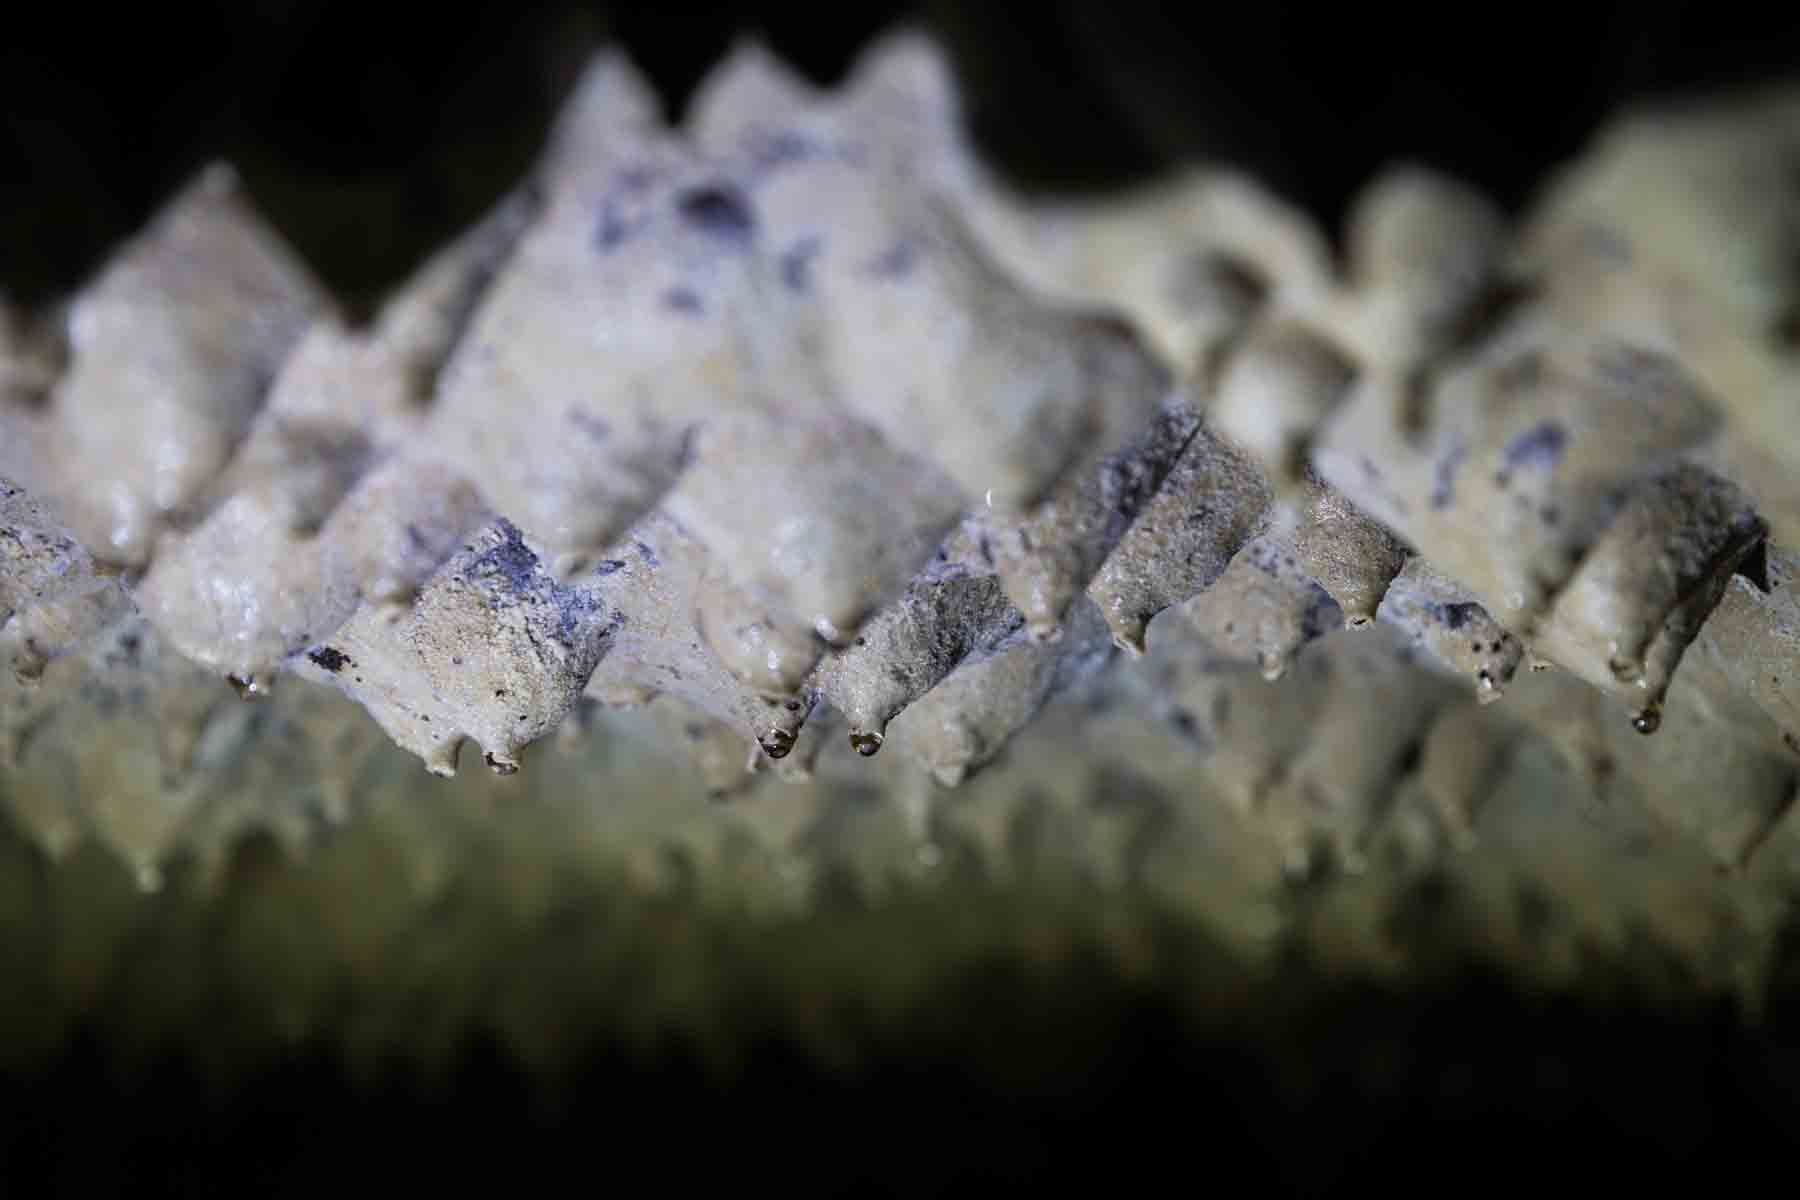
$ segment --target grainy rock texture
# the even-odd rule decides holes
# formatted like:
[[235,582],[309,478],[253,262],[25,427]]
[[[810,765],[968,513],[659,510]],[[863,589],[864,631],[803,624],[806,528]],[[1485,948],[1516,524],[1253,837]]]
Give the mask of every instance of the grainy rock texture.
[[[957,874],[1012,880],[1035,872],[1159,890],[1255,952],[1285,920],[1281,889],[1342,874],[1378,876],[1331,920],[1374,924],[1410,871],[1457,870],[1478,915],[1513,903],[1482,892],[1525,870],[1552,899],[1526,936],[1574,948],[1654,918],[1698,976],[1747,996],[1797,873],[1791,810],[1800,776],[1799,374],[1776,334],[1794,304],[1795,182],[1786,98],[1623,121],[1548,191],[1518,231],[1460,182],[1405,163],[1378,175],[1350,214],[1340,272],[1322,230],[1244,177],[1207,165],[1120,199],[1049,204],[1016,197],[971,152],[948,65],[916,36],[878,42],[837,89],[812,88],[755,45],[736,49],[701,88],[684,129],[669,128],[627,59],[610,51],[591,63],[529,179],[353,328],[220,168],[204,173],[55,315],[0,311],[0,643],[17,679],[0,680],[0,796],[46,854],[65,857],[90,834],[118,852],[148,889],[185,853],[219,868],[247,829],[265,827],[295,847],[404,786],[350,696],[396,744],[447,776],[470,738],[500,775],[542,765],[548,781],[445,784],[469,804],[643,790],[587,829],[646,895],[692,886],[774,910]],[[439,830],[403,855],[421,896],[442,890],[463,842]],[[550,903],[524,869],[500,885],[535,913]],[[1379,969],[1381,938],[1362,930],[1340,952]],[[528,1002],[499,1023],[534,1046]],[[747,798],[723,813],[690,796]]]

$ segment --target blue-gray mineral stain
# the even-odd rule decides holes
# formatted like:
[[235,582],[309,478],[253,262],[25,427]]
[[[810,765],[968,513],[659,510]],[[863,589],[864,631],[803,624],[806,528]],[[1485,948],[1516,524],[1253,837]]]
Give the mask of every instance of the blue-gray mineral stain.
[[596,227],[594,242],[597,249],[603,252],[611,251],[623,243],[631,232],[630,226],[609,199],[601,205],[601,211]]
[[1503,469],[1507,472],[1523,468],[1552,469],[1561,458],[1569,441],[1567,429],[1558,422],[1545,421],[1518,435],[1507,444],[1503,453]]
[[484,552],[471,564],[470,573],[485,579],[503,578],[515,595],[533,592],[548,578],[539,572],[539,559],[525,544],[518,528],[505,518],[500,518],[496,524],[502,540]]
[[568,410],[567,419],[576,429],[594,442],[604,442],[610,435],[611,429],[609,423],[578,408]]
[[809,139],[796,131],[783,131],[774,132],[758,131],[749,140],[748,155],[757,169],[767,169],[812,158],[819,154],[819,148]]
[[602,200],[594,237],[595,248],[601,252],[609,252],[627,241],[644,223],[645,218],[640,211],[635,220],[627,216],[627,201],[641,207],[642,201],[637,199],[654,181],[654,173],[641,165],[627,168],[615,173],[613,190]]
[[[604,611],[605,605],[598,596],[584,589],[568,589],[558,588],[553,591],[558,609],[557,640],[571,648],[575,643],[577,633],[592,622],[595,614]],[[616,621],[600,633],[601,637],[608,636],[621,622]]]
[[1459,443],[1435,464],[1434,487],[1429,499],[1430,507],[1435,510],[1446,509],[1453,501],[1456,476],[1467,455],[1466,448]]
[[663,302],[671,310],[691,315],[703,315],[705,308],[704,303],[699,293],[691,287],[677,286],[664,293]]
[[735,245],[748,243],[754,234],[755,218],[747,199],[735,188],[721,184],[687,189],[678,196],[676,202],[677,213],[694,229],[706,235]]
[[791,290],[801,293],[807,292],[810,287],[812,262],[822,248],[822,236],[810,235],[797,242],[781,256],[781,271],[784,284]]
[[871,261],[868,268],[870,273],[880,278],[899,279],[909,274],[917,256],[917,250],[910,241],[901,241]]

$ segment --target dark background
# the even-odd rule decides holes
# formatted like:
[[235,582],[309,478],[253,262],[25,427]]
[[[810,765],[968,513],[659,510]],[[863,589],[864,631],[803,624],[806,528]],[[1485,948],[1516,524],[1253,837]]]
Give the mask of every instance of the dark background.
[[1572,154],[1603,115],[1635,96],[1765,77],[1800,63],[1800,25],[1791,5],[1718,3],[1397,6],[1281,3],[1062,3],[616,4],[466,3],[414,8],[359,1],[104,5],[48,4],[10,13],[0,44],[0,286],[31,302],[69,290],[203,161],[220,155],[241,167],[258,202],[347,300],[364,304],[520,177],[586,48],[608,37],[627,45],[678,114],[693,86],[739,31],[757,30],[816,81],[833,81],[872,32],[906,19],[930,27],[948,42],[971,88],[972,117],[980,140],[1020,181],[1047,188],[1103,188],[1183,158],[1210,154],[1250,165],[1331,222],[1355,186],[1390,157],[1410,154],[1467,176],[1516,208],[1546,168]]

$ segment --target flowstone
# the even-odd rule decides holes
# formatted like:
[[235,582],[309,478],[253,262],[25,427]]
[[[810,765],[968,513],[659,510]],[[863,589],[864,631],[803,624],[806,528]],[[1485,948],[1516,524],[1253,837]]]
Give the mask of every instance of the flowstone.
[[[551,905],[525,871],[467,865],[516,818],[528,847],[584,880],[785,914],[917,888],[1048,879],[1157,897],[1255,959],[1279,938],[1356,932],[1340,953],[1370,969],[1392,968],[1377,921],[1422,873],[1448,872],[1480,926],[1528,879],[1546,913],[1531,935],[1485,934],[1483,953],[1550,978],[1639,920],[1667,924],[1671,951],[1708,986],[1750,997],[1800,865],[1792,807],[1800,784],[1800,374],[1780,323],[1795,307],[1796,180],[1790,95],[1622,120],[1553,183],[1515,231],[1481,195],[1421,165],[1384,170],[1351,208],[1342,270],[1308,217],[1224,166],[1203,164],[1127,196],[1081,203],[1019,197],[973,153],[949,67],[924,38],[878,41],[836,89],[813,88],[755,44],[728,55],[675,129],[623,54],[594,58],[528,180],[353,328],[224,168],[209,168],[55,314],[0,314],[0,796],[39,851],[60,862],[97,839],[149,890],[191,862],[215,882],[261,834],[316,855],[362,821],[417,822],[341,851],[394,856],[396,906],[426,906],[461,871],[536,914]],[[445,785],[441,827],[376,729],[445,777],[471,738],[494,773]],[[1293,915],[1296,888],[1343,896],[1330,930]],[[340,929],[304,953],[366,957]]]

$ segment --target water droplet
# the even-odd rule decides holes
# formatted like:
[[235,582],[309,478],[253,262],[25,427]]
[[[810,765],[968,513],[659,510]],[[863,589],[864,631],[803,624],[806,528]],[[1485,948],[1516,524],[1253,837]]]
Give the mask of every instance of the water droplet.
[[758,740],[763,751],[769,758],[778,760],[787,756],[791,751],[795,742],[794,734],[784,729],[777,728],[766,732]]
[[860,755],[864,757],[870,757],[876,754],[882,746],[884,739],[881,734],[873,732],[852,732],[849,738],[852,748]]
[[1662,717],[1660,706],[1656,705],[1651,705],[1637,713],[1632,719],[1632,727],[1637,733],[1648,736],[1655,733],[1660,728]]
[[249,701],[264,699],[270,694],[271,686],[267,679],[248,673],[244,675],[230,674],[227,679],[242,700]]
[[1113,645],[1132,658],[1142,657],[1145,652],[1144,628],[1141,622],[1133,622],[1130,627],[1115,630],[1112,637]]
[[491,752],[487,752],[484,756],[485,761],[496,775],[509,776],[517,773],[519,769],[518,763],[509,757]]

